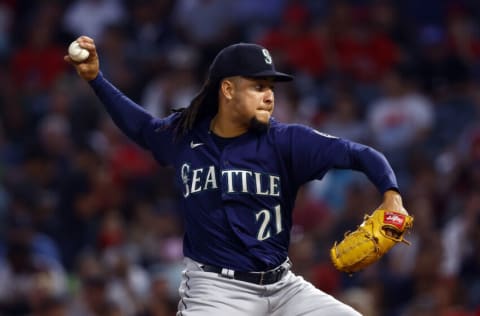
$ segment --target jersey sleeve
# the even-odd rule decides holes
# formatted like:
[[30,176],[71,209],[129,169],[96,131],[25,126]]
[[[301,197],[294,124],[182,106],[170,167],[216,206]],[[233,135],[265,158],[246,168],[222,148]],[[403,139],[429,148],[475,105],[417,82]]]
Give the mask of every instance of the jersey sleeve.
[[382,193],[390,189],[394,189],[398,190],[397,180],[393,170],[383,154],[368,146],[322,133],[309,127],[301,125],[293,125],[289,128],[290,158],[293,170],[295,170],[295,177],[299,185],[314,179],[320,179],[331,169],[349,169],[359,171],[365,174],[379,190]]
[[141,107],[126,96],[114,86],[99,73],[98,77],[88,82],[104,106],[114,122],[124,134],[137,144],[145,149],[150,150],[159,163],[163,165],[170,165],[174,158],[173,141],[173,126],[176,116],[175,114],[163,119],[155,118]]

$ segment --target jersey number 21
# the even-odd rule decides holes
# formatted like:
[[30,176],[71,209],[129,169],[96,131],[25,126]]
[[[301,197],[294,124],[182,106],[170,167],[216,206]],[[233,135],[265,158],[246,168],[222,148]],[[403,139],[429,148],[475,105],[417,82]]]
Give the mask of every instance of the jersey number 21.
[[[274,221],[274,226],[275,234],[279,234],[283,230],[282,225],[281,210],[280,205],[276,205],[273,211],[264,209],[260,211],[255,214],[256,220],[260,225],[257,235],[257,239],[261,241],[265,240],[271,237],[271,222]],[[272,220],[272,212],[274,217]]]

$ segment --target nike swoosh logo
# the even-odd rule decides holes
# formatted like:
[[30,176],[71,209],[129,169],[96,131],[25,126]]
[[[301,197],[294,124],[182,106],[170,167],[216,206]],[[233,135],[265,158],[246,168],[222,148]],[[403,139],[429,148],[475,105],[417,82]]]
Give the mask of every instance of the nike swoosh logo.
[[191,149],[193,149],[199,146],[201,146],[205,144],[203,143],[194,143],[192,140],[190,144]]

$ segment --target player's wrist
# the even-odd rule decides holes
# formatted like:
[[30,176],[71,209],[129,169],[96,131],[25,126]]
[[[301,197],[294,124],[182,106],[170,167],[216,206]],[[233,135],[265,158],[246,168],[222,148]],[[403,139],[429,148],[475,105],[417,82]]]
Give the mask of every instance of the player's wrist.
[[401,203],[402,199],[402,198],[400,194],[397,190],[393,189],[388,189],[388,190],[384,192],[383,197],[384,195],[384,199],[396,199],[400,201]]
[[403,201],[401,196],[397,191],[393,190],[388,190],[384,193],[383,198],[383,203],[380,205],[379,209],[383,209],[383,210],[399,212],[401,213],[408,214],[403,205]]
[[98,80],[101,76],[102,78],[102,74],[100,70],[96,70],[98,71],[95,71],[90,74],[84,78],[87,82],[93,82],[91,81]]
[[96,85],[103,80],[104,80],[103,73],[103,72],[99,70],[95,77],[92,79],[87,81],[90,85],[94,86]]

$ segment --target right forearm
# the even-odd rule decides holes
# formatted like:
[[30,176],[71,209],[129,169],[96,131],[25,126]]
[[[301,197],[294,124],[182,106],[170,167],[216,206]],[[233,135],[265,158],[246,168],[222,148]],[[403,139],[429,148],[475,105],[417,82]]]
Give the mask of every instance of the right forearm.
[[80,77],[89,82],[97,95],[116,124],[127,136],[140,145],[145,146],[145,142],[142,136],[142,129],[152,120],[152,116],[141,107],[127,97],[103,77],[100,71],[100,64],[94,40],[87,36],[79,36],[75,41],[78,45],[78,49],[84,49],[88,51],[88,58],[80,60],[74,56],[70,55],[72,52],[64,56],[64,60],[73,66],[76,70]]
[[99,73],[97,77],[89,82],[96,94],[103,104],[117,126],[129,137],[137,143],[144,146],[144,141],[142,135],[142,129],[152,120],[152,116],[141,107],[126,96],[114,86]]

